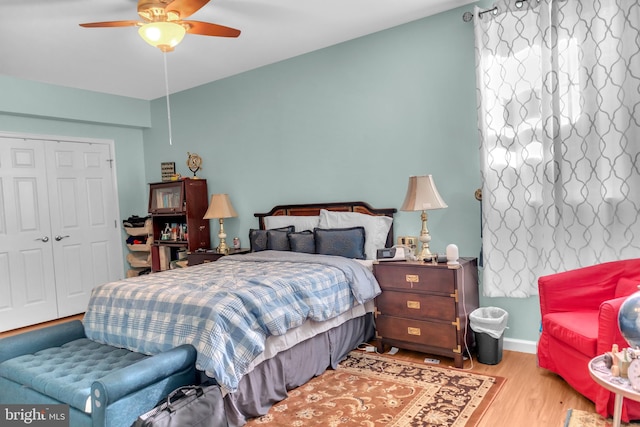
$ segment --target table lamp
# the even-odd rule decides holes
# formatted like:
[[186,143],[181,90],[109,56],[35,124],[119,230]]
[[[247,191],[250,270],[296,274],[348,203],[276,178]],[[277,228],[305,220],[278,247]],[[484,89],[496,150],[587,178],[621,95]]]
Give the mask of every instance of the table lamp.
[[238,216],[230,201],[228,194],[213,194],[211,198],[209,206],[203,218],[204,219],[210,219],[217,218],[219,219],[220,229],[218,236],[220,241],[219,246],[215,249],[219,253],[228,253],[229,249],[226,243],[226,236],[223,224],[225,218],[237,217]]
[[422,211],[421,217],[422,225],[419,241],[422,242],[422,248],[418,258],[422,260],[432,260],[432,254],[429,248],[429,244],[431,237],[427,228],[427,210],[447,208],[447,204],[443,200],[439,194],[434,182],[432,175],[424,176],[410,176],[406,196],[403,204],[401,208],[402,211]]

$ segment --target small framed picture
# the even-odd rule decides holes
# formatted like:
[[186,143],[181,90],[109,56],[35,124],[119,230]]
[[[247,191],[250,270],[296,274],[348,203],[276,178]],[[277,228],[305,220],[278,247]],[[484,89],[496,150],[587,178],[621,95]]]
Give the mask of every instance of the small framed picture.
[[162,180],[163,182],[167,181],[171,181],[171,177],[175,174],[175,162],[162,162],[161,165],[161,172]]

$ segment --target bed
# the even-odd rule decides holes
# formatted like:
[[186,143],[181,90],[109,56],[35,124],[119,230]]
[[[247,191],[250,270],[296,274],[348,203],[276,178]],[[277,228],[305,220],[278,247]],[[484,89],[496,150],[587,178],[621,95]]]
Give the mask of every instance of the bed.
[[147,354],[155,354],[185,343],[193,344],[198,354],[196,366],[204,376],[215,378],[223,389],[226,414],[230,426],[243,426],[248,419],[265,414],[273,404],[287,397],[287,391],[303,384],[329,367],[335,368],[347,353],[374,336],[373,301],[380,290],[371,268],[376,248],[393,244],[393,209],[375,209],[363,202],[280,205],[265,213],[257,213],[259,227],[249,231],[252,253],[227,256],[215,262],[138,277],[99,286],[94,291],[83,321],[87,336],[93,340]]

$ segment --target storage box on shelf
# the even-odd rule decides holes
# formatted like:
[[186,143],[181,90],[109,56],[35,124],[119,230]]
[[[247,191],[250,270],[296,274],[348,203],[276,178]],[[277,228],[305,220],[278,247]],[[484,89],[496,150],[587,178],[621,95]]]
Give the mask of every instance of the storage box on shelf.
[[208,196],[206,179],[184,179],[183,180],[150,184],[149,209],[152,222],[151,268],[155,272],[170,269],[171,262],[178,259],[178,252],[183,249],[190,251],[210,247],[210,241],[209,220],[202,219],[208,207]]
[[127,246],[130,252],[127,256],[127,260],[131,267],[127,272],[127,277],[133,277],[137,276],[151,268],[151,244],[153,240],[152,233],[152,221],[150,217],[144,221],[144,225],[140,227],[128,225],[132,225],[126,221],[124,228],[128,236],[127,241]]

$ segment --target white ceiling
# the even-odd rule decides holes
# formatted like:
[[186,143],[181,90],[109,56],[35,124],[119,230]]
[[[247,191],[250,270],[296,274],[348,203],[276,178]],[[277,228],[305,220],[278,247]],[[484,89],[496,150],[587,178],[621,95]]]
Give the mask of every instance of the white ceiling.
[[[238,38],[211,37],[187,34],[175,51],[167,54],[168,86],[171,93],[183,90],[365,35],[423,18],[443,11],[469,4],[474,0],[213,0],[188,19],[210,22],[239,29],[243,32]],[[136,27],[104,28],[81,28],[80,23],[117,20],[138,20],[136,0],[0,0],[0,75],[149,100],[164,96],[166,92],[163,52],[146,44],[138,35]]]

